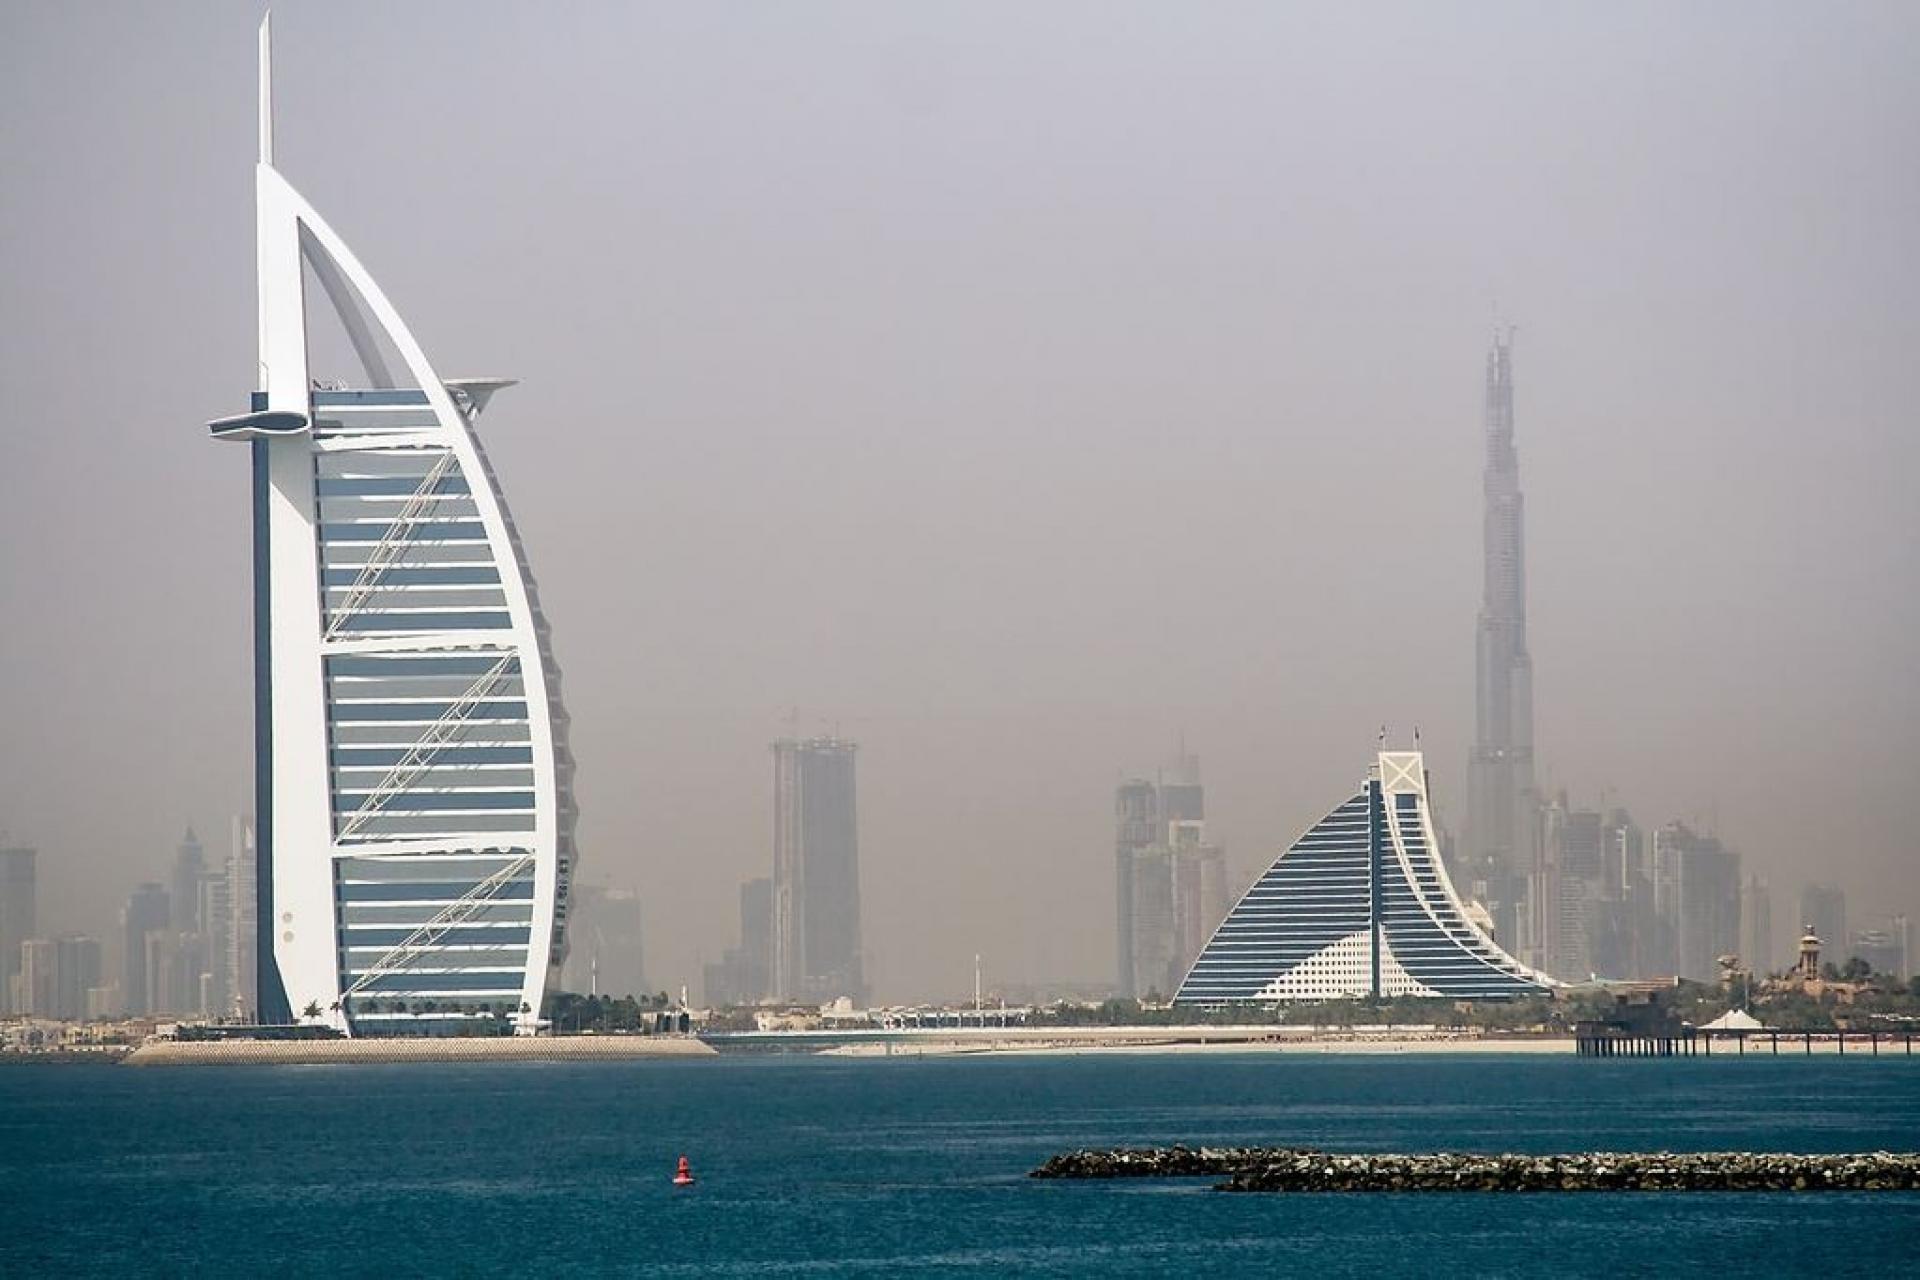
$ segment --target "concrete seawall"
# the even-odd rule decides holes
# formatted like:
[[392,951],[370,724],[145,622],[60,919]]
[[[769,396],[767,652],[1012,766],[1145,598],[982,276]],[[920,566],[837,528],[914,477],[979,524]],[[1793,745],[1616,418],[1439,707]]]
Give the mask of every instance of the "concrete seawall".
[[713,1056],[714,1050],[696,1038],[679,1036],[570,1036],[566,1037],[431,1038],[300,1041],[152,1041],[140,1046],[122,1061],[130,1066],[246,1065],[299,1065],[434,1062],[621,1060],[655,1058],[696,1058]]

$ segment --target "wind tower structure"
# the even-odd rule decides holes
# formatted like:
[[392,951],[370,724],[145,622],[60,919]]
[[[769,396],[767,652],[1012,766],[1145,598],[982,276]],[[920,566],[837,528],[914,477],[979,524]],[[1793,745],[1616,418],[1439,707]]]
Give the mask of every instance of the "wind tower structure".
[[1531,657],[1527,646],[1524,508],[1514,436],[1514,406],[1511,330],[1495,336],[1486,360],[1484,426],[1486,456],[1484,473],[1483,594],[1476,636],[1476,732],[1468,770],[1468,816],[1463,869],[1471,894],[1484,902],[1494,921],[1496,935],[1508,948],[1530,944],[1525,930],[1528,878],[1534,872],[1538,801],[1534,773]]
[[274,166],[270,20],[260,26],[259,161],[256,169],[259,381],[249,413],[209,424],[214,439],[245,444],[251,455],[255,617],[257,998],[261,1022],[325,1022],[353,1035],[534,1031],[563,954],[574,845],[573,767],[550,636],[519,536],[473,424],[505,379],[443,380],[361,260]]

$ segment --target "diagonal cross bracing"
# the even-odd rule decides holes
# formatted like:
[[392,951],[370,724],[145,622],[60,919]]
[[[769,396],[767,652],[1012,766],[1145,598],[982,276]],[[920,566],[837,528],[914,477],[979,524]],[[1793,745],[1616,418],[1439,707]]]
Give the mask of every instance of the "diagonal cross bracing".
[[342,601],[333,611],[323,639],[329,641],[335,639],[348,621],[364,604],[387,570],[400,555],[411,540],[414,521],[426,511],[428,505],[437,495],[438,486],[455,461],[453,450],[445,450],[394,518],[372,551]]
[[516,858],[477,884],[396,945],[366,970],[341,993],[340,1001],[343,1007],[348,999],[361,991],[378,978],[406,969],[423,956],[434,951],[441,937],[473,916],[535,860],[528,854]]
[[458,738],[476,709],[496,691],[517,659],[517,650],[504,654],[433,722],[409,750],[368,794],[359,807],[343,824],[335,842],[347,840],[382,810],[394,796],[406,790],[413,780],[430,767],[439,752]]

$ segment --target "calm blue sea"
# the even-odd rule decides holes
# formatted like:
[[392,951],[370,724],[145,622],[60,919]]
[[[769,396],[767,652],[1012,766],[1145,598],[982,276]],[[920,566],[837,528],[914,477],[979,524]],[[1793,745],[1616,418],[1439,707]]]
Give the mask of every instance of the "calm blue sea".
[[[1149,1275],[1887,1275],[1920,1273],[1920,1195],[1227,1196],[1196,1183],[1038,1183],[1022,1176],[1049,1153],[1077,1146],[1184,1142],[1304,1144],[1333,1150],[1920,1149],[1920,1058],[1602,1063],[1538,1057],[1300,1055],[837,1060],[793,1057],[596,1064],[145,1069],[87,1066],[0,1067],[0,1275],[584,1275],[728,1276],[950,1274]],[[675,1157],[686,1152],[702,1181],[689,1192],[669,1187]]]

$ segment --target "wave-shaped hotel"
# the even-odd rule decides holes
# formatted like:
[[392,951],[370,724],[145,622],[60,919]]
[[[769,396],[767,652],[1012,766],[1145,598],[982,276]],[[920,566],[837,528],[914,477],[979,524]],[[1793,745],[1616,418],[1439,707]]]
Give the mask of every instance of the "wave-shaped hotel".
[[1509,956],[1469,915],[1443,865],[1429,804],[1427,775],[1420,752],[1380,752],[1361,787],[1284,851],[1231,910],[1196,959],[1175,996],[1175,1003],[1190,1006],[1412,996],[1469,999],[1506,998],[1543,993],[1553,981]]
[[[210,424],[214,438],[247,443],[252,455],[260,1020],[327,1022],[351,1034],[447,1034],[536,1027],[550,980],[563,959],[575,818],[560,676],[519,537],[473,424],[503,379],[443,381],[377,283],[332,228],[273,166],[269,26],[262,24],[257,188],[259,384],[250,413]],[[347,381],[317,364],[314,324],[343,334]]]

